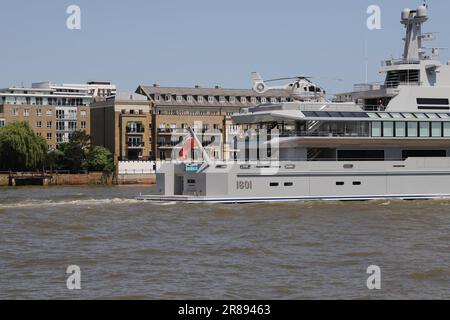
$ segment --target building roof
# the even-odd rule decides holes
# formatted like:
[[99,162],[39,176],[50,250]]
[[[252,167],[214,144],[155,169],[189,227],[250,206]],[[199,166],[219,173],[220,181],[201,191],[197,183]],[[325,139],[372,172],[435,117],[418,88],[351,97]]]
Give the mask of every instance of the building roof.
[[253,96],[258,97],[284,97],[288,98],[289,94],[284,90],[270,90],[263,94],[259,94],[251,89],[239,89],[217,88],[204,88],[200,87],[198,88],[176,87],[168,87],[150,86],[140,85],[137,91],[140,91],[140,89],[148,96],[155,94],[166,94],[179,95],[181,96],[186,95],[197,96],[195,95],[212,96],[229,96],[240,97],[242,96],[249,97]]

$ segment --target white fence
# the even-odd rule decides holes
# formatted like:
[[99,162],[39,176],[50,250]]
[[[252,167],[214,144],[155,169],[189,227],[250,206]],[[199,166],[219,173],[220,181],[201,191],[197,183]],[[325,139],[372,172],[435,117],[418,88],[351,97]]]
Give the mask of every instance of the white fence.
[[119,175],[130,174],[128,175],[137,174],[155,174],[156,164],[154,161],[121,161],[119,162],[118,163],[118,173]]

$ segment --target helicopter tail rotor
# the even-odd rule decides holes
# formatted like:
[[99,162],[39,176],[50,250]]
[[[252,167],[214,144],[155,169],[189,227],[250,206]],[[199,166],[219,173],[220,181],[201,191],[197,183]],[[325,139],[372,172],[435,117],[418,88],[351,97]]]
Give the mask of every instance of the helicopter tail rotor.
[[258,72],[252,72],[253,88],[254,91],[260,94],[265,93],[268,89],[264,81]]

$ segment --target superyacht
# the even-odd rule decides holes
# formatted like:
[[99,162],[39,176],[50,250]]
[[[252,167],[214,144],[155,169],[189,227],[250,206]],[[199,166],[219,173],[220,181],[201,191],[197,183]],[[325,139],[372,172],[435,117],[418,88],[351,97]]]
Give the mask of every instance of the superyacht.
[[[157,194],[137,197],[141,200],[164,201],[230,203],[319,200],[415,199],[450,198],[450,62],[443,64],[436,58],[439,48],[429,49],[423,47],[422,42],[433,39],[434,35],[422,33],[422,26],[428,19],[428,7],[423,5],[414,10],[404,9],[401,14],[401,21],[406,30],[403,58],[397,60],[391,59],[383,62],[380,70],[385,76],[385,82],[357,85],[352,92],[337,95],[333,101],[328,101],[325,96],[325,90],[315,85],[306,77],[300,77],[296,83],[289,85],[294,95],[294,101],[284,103],[259,105],[233,117],[234,124],[247,132],[255,133],[264,132],[267,139],[244,139],[243,143],[235,136],[230,159],[221,162],[211,161],[194,129],[189,128],[191,144],[199,146],[203,162],[189,161],[162,164],[157,173]],[[260,92],[270,89],[256,72],[253,76],[255,91]]]

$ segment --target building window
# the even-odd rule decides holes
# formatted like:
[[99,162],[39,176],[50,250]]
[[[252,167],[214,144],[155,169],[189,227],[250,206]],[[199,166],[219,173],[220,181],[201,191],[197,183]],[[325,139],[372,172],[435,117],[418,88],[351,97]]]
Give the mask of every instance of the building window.
[[287,101],[285,97],[283,97],[279,100],[282,102],[286,102]]
[[36,121],[36,128],[42,128],[42,121]]
[[231,97],[230,98],[230,103],[235,103],[236,102],[236,98],[233,96]]
[[210,103],[214,103],[214,97],[213,96],[209,96],[208,98],[208,102]]
[[261,103],[267,103],[267,98],[263,97],[261,99]]
[[234,112],[226,112],[226,115],[229,116],[233,116]]
[[203,103],[204,101],[204,97],[203,96],[199,96],[198,95],[197,100],[199,103]]
[[247,98],[245,97],[241,97],[240,101],[241,101],[242,104],[246,104],[247,102]]
[[12,111],[12,115],[14,116],[18,116],[19,114],[19,108],[13,108]]
[[57,133],[57,141],[55,141],[59,144],[64,142],[64,134],[60,133]]
[[52,110],[51,109],[47,109],[46,112],[46,116],[51,117],[52,115]]
[[42,116],[42,109],[36,109],[36,114],[38,117]]
[[0,119],[0,128],[5,126],[6,121],[4,119]]
[[59,119],[64,119],[65,115],[64,110],[56,110],[56,118]]
[[191,96],[187,96],[187,102],[192,103],[193,101],[193,97]]
[[219,102],[221,103],[225,103],[226,101],[225,97],[224,96],[220,96],[219,98]]
[[155,101],[159,102],[161,99],[160,95],[155,95]]
[[47,121],[46,126],[48,128],[52,128],[52,121]]
[[86,118],[87,114],[88,113],[84,110],[80,111],[80,114],[81,118]]
[[52,140],[52,133],[47,133],[47,140]]
[[271,103],[275,104],[278,103],[277,98],[271,98]]
[[82,129],[86,129],[86,121],[81,121],[81,127]]
[[24,116],[28,117],[29,115],[29,111],[31,111],[27,108],[25,108],[23,113],[24,115]]
[[166,95],[165,98],[166,102],[170,102],[172,98],[171,95]]
[[70,131],[74,131],[77,130],[77,122],[75,121],[69,121],[68,123],[68,127]]
[[177,102],[180,103],[182,102],[182,96],[177,96],[176,99]]
[[251,102],[252,104],[256,104],[257,102],[257,101],[256,97],[251,97]]

